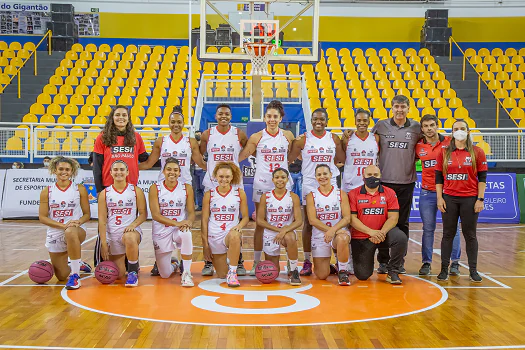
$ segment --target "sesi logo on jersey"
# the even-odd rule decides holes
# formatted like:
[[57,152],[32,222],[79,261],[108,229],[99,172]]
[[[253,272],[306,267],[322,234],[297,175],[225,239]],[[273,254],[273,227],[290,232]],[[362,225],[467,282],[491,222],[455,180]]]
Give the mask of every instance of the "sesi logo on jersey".
[[388,144],[388,148],[395,148],[404,149],[408,149],[408,142],[407,142],[389,141]]
[[274,155],[267,154],[269,155],[264,155],[264,161],[269,162],[284,162],[284,155],[280,154]]
[[233,154],[214,154],[213,157],[214,157],[214,161],[233,161]]
[[311,161],[314,162],[323,162],[330,163],[332,160],[332,156],[330,155],[314,155],[311,157]]
[[166,217],[179,216],[181,215],[181,209],[171,209],[165,208],[167,209],[161,209],[161,215]]
[[374,164],[372,159],[360,158],[355,158],[353,164],[354,165],[366,166]]
[[290,214],[284,214],[280,215],[276,214],[272,214],[269,221],[272,222],[279,222],[288,221],[290,218]]
[[468,174],[452,174],[450,173],[446,175],[446,180],[453,180],[451,181],[457,180],[461,181],[464,180],[468,180]]
[[364,208],[363,211],[363,215],[384,215],[384,208]]
[[114,208],[116,209],[111,209],[112,216],[113,215],[131,215],[131,208]]
[[426,168],[431,168],[435,167],[435,166],[437,162],[436,160],[428,160],[423,162],[423,167]]
[[329,220],[335,220],[339,218],[339,214],[337,213],[321,213],[323,214],[318,214],[318,219],[322,221],[324,220],[328,221]]
[[134,147],[132,146],[113,146],[112,148],[111,146],[111,151],[113,154],[118,153],[133,153],[134,151]]
[[55,218],[59,218],[68,217],[73,215],[73,210],[71,209],[67,209],[69,210],[57,210],[53,211],[53,217]]
[[233,221],[234,219],[234,214],[214,214],[214,217],[215,221]]

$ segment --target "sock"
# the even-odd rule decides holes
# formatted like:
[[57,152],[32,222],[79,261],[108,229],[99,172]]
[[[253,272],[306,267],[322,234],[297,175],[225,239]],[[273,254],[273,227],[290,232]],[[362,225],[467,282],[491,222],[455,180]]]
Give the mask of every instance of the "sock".
[[186,271],[190,272],[191,270],[191,266],[192,260],[182,260],[183,264],[184,271]]
[[307,260],[311,260],[311,252],[304,252],[304,259]]
[[339,261],[338,263],[338,267],[339,271],[344,270],[346,271],[347,269],[348,262],[343,262]]
[[231,265],[229,265],[229,271],[234,272],[232,273],[237,273],[237,266]]
[[254,262],[259,262],[261,261],[262,251],[254,251]]
[[128,273],[131,272],[139,273],[138,272],[138,267],[139,269],[138,260],[134,261],[128,260]]
[[297,269],[298,261],[299,260],[289,260],[290,264],[290,270],[293,271]]
[[73,259],[75,260],[71,260],[70,264],[71,270],[71,274],[75,274],[79,275],[80,273],[81,259]]

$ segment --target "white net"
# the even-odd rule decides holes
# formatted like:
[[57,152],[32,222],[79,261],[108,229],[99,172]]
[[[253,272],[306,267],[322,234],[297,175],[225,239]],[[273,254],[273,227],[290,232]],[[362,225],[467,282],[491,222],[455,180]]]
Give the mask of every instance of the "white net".
[[257,75],[262,76],[269,75],[268,68],[268,64],[270,56],[275,52],[276,45],[272,44],[260,43],[244,43],[245,52],[250,56],[252,64],[251,75]]

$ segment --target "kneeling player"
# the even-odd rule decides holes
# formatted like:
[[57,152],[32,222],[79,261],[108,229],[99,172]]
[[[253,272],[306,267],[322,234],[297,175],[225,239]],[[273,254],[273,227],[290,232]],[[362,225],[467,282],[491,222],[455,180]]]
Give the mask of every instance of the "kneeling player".
[[286,189],[289,177],[289,173],[286,169],[278,168],[272,173],[272,180],[275,186],[275,189],[261,196],[257,214],[257,225],[264,228],[263,237],[263,249],[266,258],[274,263],[279,270],[280,246],[285,246],[288,256],[291,275],[290,280],[290,285],[300,285],[301,283],[297,267],[298,259],[297,236],[295,230],[302,225],[301,204],[298,196]]
[[[39,217],[40,222],[48,226],[45,246],[48,250],[49,254],[57,279],[62,281],[68,278],[66,289],[76,289],[80,288],[81,250],[81,244],[86,238],[86,229],[84,224],[90,220],[90,211],[88,193],[83,185],[76,185],[71,181],[77,174],[80,167],[76,160],[58,156],[50,160],[49,169],[50,173],[56,176],[56,183],[43,189],[40,196]],[[71,266],[68,266],[68,255],[71,260]]]
[[220,278],[226,277],[229,287],[240,287],[237,275],[237,262],[240,254],[242,237],[241,230],[247,225],[249,218],[246,195],[243,189],[233,187],[233,185],[239,185],[242,177],[240,170],[235,164],[228,162],[219,162],[213,170],[213,176],[218,182],[218,186],[206,192],[203,199],[201,234],[202,238],[204,255],[205,260],[212,261]]
[[113,184],[101,192],[98,199],[98,209],[99,231],[101,243],[101,251],[103,260],[110,260],[116,263],[120,272],[119,278],[123,278],[126,270],[125,263],[125,256],[128,260],[128,274],[125,286],[130,287],[138,286],[138,274],[139,266],[138,262],[139,246],[142,236],[140,225],[147,219],[146,203],[143,191],[138,187],[126,182],[129,171],[126,163],[118,159],[111,165],[110,173],[114,180]]
[[165,179],[160,183],[151,185],[149,192],[149,203],[153,221],[152,236],[157,266],[161,277],[166,279],[176,270],[177,266],[171,263],[171,256],[175,243],[181,251],[184,271],[181,280],[181,286],[186,287],[193,287],[194,285],[190,269],[192,260],[193,245],[191,229],[195,218],[193,188],[188,184],[177,182],[181,171],[178,160],[174,158],[166,158],[163,173]]
[[350,209],[348,199],[346,194],[331,183],[332,174],[328,165],[320,164],[315,169],[315,176],[318,183],[319,187],[307,195],[307,208],[309,221],[312,226],[312,254],[314,261],[314,273],[320,279],[324,280],[330,275],[330,261],[332,248],[337,252],[339,272],[338,273],[339,285],[349,286],[350,283],[347,271],[347,267],[349,258],[349,249],[350,235],[347,227],[350,222]]

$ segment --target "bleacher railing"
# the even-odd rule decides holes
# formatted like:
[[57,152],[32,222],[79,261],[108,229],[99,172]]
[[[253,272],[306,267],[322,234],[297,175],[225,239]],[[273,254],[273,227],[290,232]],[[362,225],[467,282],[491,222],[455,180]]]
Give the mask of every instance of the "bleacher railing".
[[21,99],[21,76],[20,71],[26,64],[31,57],[34,56],[34,75],[36,76],[38,75],[37,60],[37,51],[39,46],[43,43],[46,38],[48,38],[48,54],[51,55],[52,53],[52,33],[49,29],[46,33],[35,47],[35,48],[26,59],[22,62],[22,64],[8,82],[0,88],[0,94],[2,94],[5,90],[11,83],[15,76],[17,77],[18,88],[17,97]]
[[462,80],[465,80],[466,74],[466,62],[471,66],[478,76],[478,94],[477,96],[478,100],[478,104],[481,103],[481,82],[483,82],[487,88],[492,94],[496,102],[496,127],[500,126],[499,125],[500,108],[502,108],[507,114],[510,120],[512,120],[518,128],[518,123],[511,117],[510,113],[507,108],[505,108],[499,98],[497,98],[494,92],[489,87],[486,81],[482,79],[481,75],[476,69],[457,42],[456,42],[451,35],[449,39],[449,61],[452,61],[452,44],[455,44],[460,51],[463,56],[463,61]]

